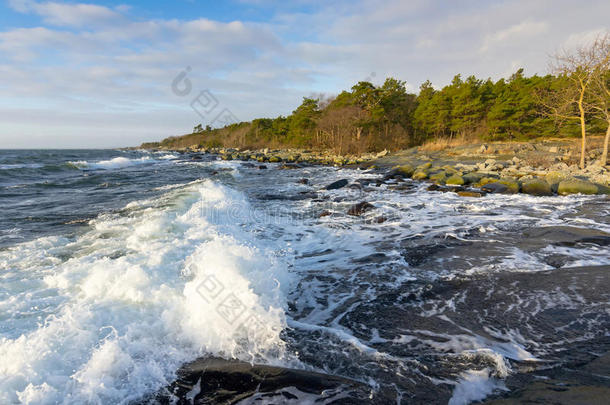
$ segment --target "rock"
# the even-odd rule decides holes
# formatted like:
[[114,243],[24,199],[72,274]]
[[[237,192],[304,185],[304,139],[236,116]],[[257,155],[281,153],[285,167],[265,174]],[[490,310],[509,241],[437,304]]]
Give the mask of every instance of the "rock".
[[498,182],[492,182],[494,183],[489,183],[480,188],[484,191],[495,194],[497,193],[502,194],[509,194],[508,187],[505,185]]
[[260,165],[259,164],[258,169],[267,169],[267,166],[265,165]]
[[598,193],[598,187],[594,184],[586,181],[578,180],[564,180],[559,183],[557,190],[558,194],[562,195],[577,194],[585,194],[590,195]]
[[479,148],[479,153],[483,153],[487,152],[488,148],[489,149],[488,145],[484,144]]
[[522,193],[537,196],[549,196],[553,195],[551,187],[545,180],[539,179],[532,179],[522,184]]
[[479,182],[483,177],[485,177],[483,174],[475,172],[471,173],[467,173],[462,176],[463,179],[465,184],[475,184]]
[[426,188],[429,191],[449,192],[454,191],[452,188],[436,184],[433,184]]
[[483,196],[484,194],[479,192],[469,191],[458,191],[457,194],[462,197],[476,197],[478,198]]
[[549,148],[549,153],[558,153],[559,151],[559,150],[557,146],[553,146]]
[[385,148],[384,150],[380,152],[375,155],[376,158],[380,158],[385,156],[389,153],[388,152]]
[[325,187],[326,190],[332,190],[339,189],[346,186],[349,182],[347,179],[341,179],[330,184]]
[[299,179],[298,182],[299,184],[303,184],[305,185],[309,184],[309,180],[306,178],[301,178],[303,179]]
[[428,176],[428,178],[436,183],[440,184],[444,184],[446,177],[444,170],[439,172],[435,173]]
[[320,218],[332,215],[332,213],[330,211],[326,210],[320,213],[318,217]]
[[276,163],[281,161],[282,160],[278,157],[276,156],[272,156],[270,157],[269,157],[268,161],[271,163]]
[[448,165],[444,165],[446,166],[442,166],[442,168],[448,176],[449,175],[458,174],[458,170]]
[[387,221],[387,218],[383,216],[380,216],[376,218],[372,221],[375,223],[383,223]]
[[360,216],[361,215],[367,211],[373,209],[374,207],[373,205],[367,202],[361,202],[352,206],[351,206],[347,212],[348,215],[356,216]]
[[420,165],[416,167],[416,170],[426,170],[431,168],[432,167],[432,163],[431,162],[427,162],[425,163]]
[[412,178],[414,180],[423,180],[427,178],[428,178],[428,173],[424,170],[417,170],[413,173]]
[[497,182],[506,186],[507,186],[507,193],[510,194],[514,194],[519,193],[520,187],[519,183],[515,180],[506,178],[507,179],[501,179],[497,181]]
[[486,185],[490,183],[493,183],[498,181],[498,178],[492,177],[484,177],[480,179],[476,185],[477,187],[481,187]]
[[465,183],[464,179],[460,176],[456,174],[455,174],[450,177],[446,179],[445,183],[448,185],[456,185],[460,186],[465,184]]
[[400,174],[404,177],[410,177],[414,174],[415,170],[411,165],[408,164],[397,167],[395,170],[396,170],[396,174]]
[[550,171],[545,177],[546,182],[550,185],[553,190],[556,191],[557,189],[558,184],[562,181],[566,180],[570,177],[564,172],[558,171]]

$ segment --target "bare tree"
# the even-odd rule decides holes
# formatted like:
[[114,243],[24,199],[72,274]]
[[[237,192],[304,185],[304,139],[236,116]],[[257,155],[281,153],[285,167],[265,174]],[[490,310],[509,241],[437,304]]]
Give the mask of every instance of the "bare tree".
[[550,91],[538,98],[545,108],[546,113],[560,120],[579,120],[581,132],[581,148],[580,167],[585,168],[586,144],[586,119],[589,112],[589,107],[586,98],[595,75],[596,64],[599,60],[599,47],[594,44],[589,46],[582,46],[571,52],[565,50],[555,55],[551,67],[552,72],[565,80],[566,86],[560,90]]
[[589,94],[586,101],[595,118],[605,121],[607,126],[600,163],[604,165],[608,164],[608,149],[610,141],[610,34],[606,33],[597,37],[595,41],[591,46],[593,49],[592,53],[597,59],[594,68]]

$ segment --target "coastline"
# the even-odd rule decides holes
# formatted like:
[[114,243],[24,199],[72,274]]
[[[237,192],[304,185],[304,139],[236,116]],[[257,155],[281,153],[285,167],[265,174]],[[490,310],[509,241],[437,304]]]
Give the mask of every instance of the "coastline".
[[602,165],[597,159],[601,153],[595,149],[589,153],[589,160],[593,162],[581,170],[576,164],[569,140],[545,140],[533,143],[484,143],[459,146],[449,149],[427,150],[421,146],[395,152],[366,153],[359,155],[341,155],[326,151],[318,151],[291,149],[284,150],[278,149],[243,150],[232,148],[201,148],[195,145],[184,148],[157,148],[147,149],[190,154],[193,160],[201,159],[202,154],[216,155],[223,160],[235,160],[256,162],[262,166],[267,163],[279,163],[278,169],[289,169],[306,165],[323,165],[371,170],[381,175],[380,181],[402,181],[406,179],[429,182],[431,191],[453,191],[464,197],[481,197],[487,194],[524,194],[543,196],[580,194],[597,195],[610,195],[610,165]]

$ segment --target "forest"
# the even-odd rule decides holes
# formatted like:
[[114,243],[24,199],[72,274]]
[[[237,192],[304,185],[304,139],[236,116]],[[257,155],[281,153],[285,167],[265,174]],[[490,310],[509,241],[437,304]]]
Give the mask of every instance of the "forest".
[[215,129],[198,124],[191,135],[167,138],[159,143],[148,143],[144,147],[184,147],[196,145],[201,147],[270,148],[302,148],[318,150],[331,150],[340,154],[346,154],[401,149],[422,144],[432,140],[462,138],[472,141],[522,141],[552,137],[582,137],[584,145],[585,132],[592,134],[609,132],[607,115],[593,112],[608,112],[608,91],[610,80],[608,65],[608,35],[589,47],[580,49],[577,53],[558,55],[555,59],[557,66],[551,75],[526,77],[522,68],[507,78],[502,78],[496,81],[456,75],[449,84],[437,90],[429,80],[420,85],[418,94],[409,93],[405,82],[389,76],[380,86],[364,80],[335,96],[304,97],[301,104],[289,115],[272,118],[260,118]]

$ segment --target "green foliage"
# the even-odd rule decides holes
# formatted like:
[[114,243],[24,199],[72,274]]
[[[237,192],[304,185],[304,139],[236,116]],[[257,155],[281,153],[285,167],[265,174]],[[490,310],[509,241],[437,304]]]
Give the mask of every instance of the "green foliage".
[[430,139],[474,134],[484,140],[522,140],[552,136],[578,136],[578,128],[573,122],[558,123],[540,113],[535,96],[540,91],[561,91],[566,85],[565,78],[548,75],[527,77],[523,76],[523,69],[519,69],[509,79],[481,80],[473,76],[462,79],[461,75],[456,75],[450,84],[439,90],[435,89],[429,80],[420,86],[418,95],[408,93],[405,81],[389,78],[379,87],[369,82],[358,82],[348,91],[343,91],[330,101],[304,97],[301,104],[288,117],[261,118],[248,122],[236,123],[220,129],[195,127],[192,135],[168,138],[161,142],[160,146],[199,144],[208,147],[291,147],[333,149],[340,153],[375,151],[383,149],[393,150],[419,144]]

